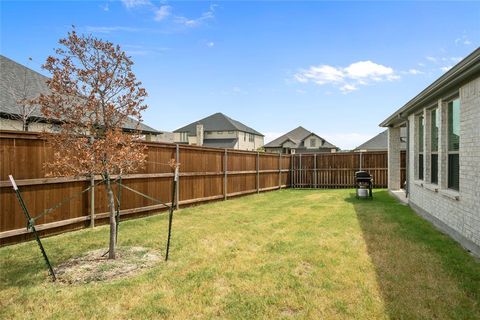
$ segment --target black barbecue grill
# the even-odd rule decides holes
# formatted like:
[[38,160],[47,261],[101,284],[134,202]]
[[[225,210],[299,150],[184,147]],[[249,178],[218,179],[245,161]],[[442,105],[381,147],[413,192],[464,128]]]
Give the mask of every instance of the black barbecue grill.
[[372,190],[373,182],[373,177],[366,171],[357,171],[355,173],[356,191],[356,195],[357,199],[361,197],[362,198],[373,198]]

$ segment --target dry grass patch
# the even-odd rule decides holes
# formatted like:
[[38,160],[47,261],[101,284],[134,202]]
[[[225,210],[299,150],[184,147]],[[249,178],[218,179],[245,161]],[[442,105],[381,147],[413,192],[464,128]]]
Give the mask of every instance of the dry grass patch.
[[161,259],[158,253],[150,249],[139,247],[117,247],[116,259],[112,260],[107,258],[106,252],[109,250],[106,248],[90,251],[80,257],[76,257],[68,260],[60,264],[55,270],[58,281],[62,283],[73,284],[85,283],[103,281],[109,281],[136,275],[141,271],[154,265]]
[[[50,282],[36,244],[31,242],[0,249],[0,318],[83,319],[295,319],[480,319],[480,265],[452,240],[441,234],[406,207],[398,204],[384,191],[376,191],[373,201],[356,200],[352,190],[282,190],[179,210],[175,216],[170,260],[166,263],[158,259],[140,272],[109,281],[59,285]],[[102,247],[108,240],[108,227],[99,227],[92,230],[84,230],[44,239],[44,244],[54,265],[58,266]],[[119,245],[123,247],[142,247],[163,257],[167,227],[166,214],[142,219],[125,221],[120,224]]]

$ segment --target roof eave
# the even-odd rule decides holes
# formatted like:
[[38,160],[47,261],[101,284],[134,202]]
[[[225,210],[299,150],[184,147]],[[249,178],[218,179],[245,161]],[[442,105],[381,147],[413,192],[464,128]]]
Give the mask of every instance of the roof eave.
[[381,127],[388,127],[405,121],[407,116],[417,108],[421,107],[427,102],[442,92],[450,90],[455,86],[463,82],[478,73],[480,73],[480,47],[473,52],[417,95],[382,122],[378,125]]

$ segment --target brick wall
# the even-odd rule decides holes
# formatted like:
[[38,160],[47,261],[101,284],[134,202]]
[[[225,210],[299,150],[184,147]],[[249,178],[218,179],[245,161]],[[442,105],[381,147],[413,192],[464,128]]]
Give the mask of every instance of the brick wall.
[[[410,132],[409,159],[410,163],[409,172],[411,178],[409,183],[410,197],[409,201],[412,207],[477,255],[480,255],[480,77],[462,86],[458,91],[460,103],[460,184],[458,192],[447,188],[447,157],[446,153],[447,143],[447,103],[441,99],[437,103],[440,117],[439,140],[439,178],[438,184],[429,184],[430,168],[429,160],[430,140],[430,123],[429,114],[423,113],[426,117],[424,154],[425,179],[421,181],[417,180],[418,164],[417,158],[418,150],[418,122],[413,114],[409,116],[410,124]],[[428,109],[436,105],[425,106]]]

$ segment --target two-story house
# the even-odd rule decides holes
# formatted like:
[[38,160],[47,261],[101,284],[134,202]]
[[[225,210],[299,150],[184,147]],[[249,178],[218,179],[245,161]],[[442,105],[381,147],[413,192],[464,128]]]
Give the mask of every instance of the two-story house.
[[230,118],[222,113],[216,113],[207,117],[191,123],[174,131],[174,139],[176,143],[180,143],[201,146],[221,148],[227,148],[253,151],[263,147],[264,141],[264,135],[240,122]]
[[302,153],[315,153],[336,152],[338,148],[318,135],[300,126],[293,130],[268,143],[264,147],[266,152],[289,154]]
[[[21,101],[37,97],[41,94],[48,94],[49,90],[47,82],[49,78],[0,54],[0,130],[29,131],[34,132],[51,131],[55,131],[56,126],[61,125],[61,121],[54,119],[46,119],[43,115],[39,106],[28,106],[22,105]],[[172,134],[170,133],[159,131],[133,119],[130,119],[123,124],[122,128],[126,132],[140,131],[145,140],[150,141],[173,142]]]

